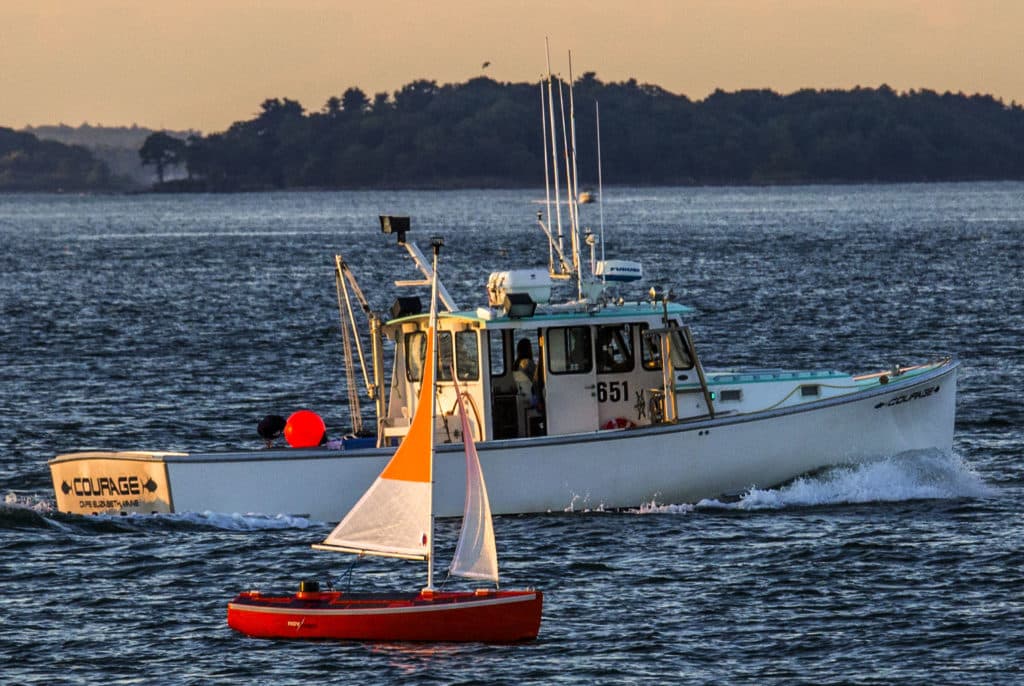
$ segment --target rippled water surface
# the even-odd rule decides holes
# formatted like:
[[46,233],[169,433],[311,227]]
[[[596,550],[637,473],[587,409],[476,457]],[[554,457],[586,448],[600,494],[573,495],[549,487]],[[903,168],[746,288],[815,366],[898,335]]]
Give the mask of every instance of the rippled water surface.
[[[691,323],[706,366],[824,367],[858,371],[955,352],[962,360],[954,452],[832,470],[772,490],[754,489],[738,502],[661,505],[638,504],[631,512],[574,512],[496,518],[504,584],[539,586],[547,594],[540,640],[517,646],[269,642],[236,636],[225,625],[225,602],[241,588],[291,588],[298,578],[341,579],[351,560],[309,550],[331,523],[224,513],[89,519],[55,514],[46,461],[60,451],[138,447],[195,451],[258,446],[254,425],[266,413],[310,407],[325,415],[330,431],[345,431],[348,414],[332,272],[334,253],[343,253],[377,308],[386,309],[393,297],[390,280],[416,277],[408,260],[377,228],[378,213],[411,214],[414,239],[444,234],[442,277],[460,305],[479,304],[488,271],[545,264],[548,255],[533,219],[538,194],[530,191],[313,193],[217,196],[0,196],[0,520],[0,683],[308,684],[336,682],[511,683],[1021,683],[1024,648],[1024,486],[1021,473],[1024,435],[1024,183],[752,189],[608,189],[603,209],[610,256],[643,261],[649,285],[671,287],[678,299],[699,309]],[[353,587],[417,586],[423,573],[416,565],[364,560],[355,567]],[[438,548],[454,539],[456,522],[441,521]],[[598,206],[588,205],[584,219],[599,231]]]

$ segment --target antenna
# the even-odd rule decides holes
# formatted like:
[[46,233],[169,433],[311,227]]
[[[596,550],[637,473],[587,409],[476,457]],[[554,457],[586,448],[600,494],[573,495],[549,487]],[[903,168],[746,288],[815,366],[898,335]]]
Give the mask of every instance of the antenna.
[[551,153],[553,177],[555,194],[555,208],[557,224],[558,248],[560,253],[564,250],[561,215],[556,140],[556,130],[554,116],[552,80],[549,43],[546,36],[545,43],[547,62],[547,76],[549,120],[551,135]]
[[[544,158],[545,190],[546,218],[547,225],[545,230],[549,237],[549,273],[554,274],[554,249],[550,237],[551,215],[550,176],[547,143],[547,125],[545,113],[544,84],[542,77],[540,84],[541,108],[542,125],[541,129],[542,133],[542,147]],[[540,213],[538,210],[538,221],[540,217]]]
[[579,276],[580,272],[580,256],[578,230],[578,224],[576,220],[574,211],[575,207],[572,195],[572,173],[566,124],[565,119],[564,87],[563,81],[559,80],[559,98],[562,127],[562,138],[566,171],[568,197],[567,201],[570,217],[572,262],[573,272],[577,278],[578,293],[577,298],[582,299],[581,285]]
[[[574,232],[577,242],[577,250],[581,249],[578,242],[580,229],[579,223],[578,186],[578,175],[574,99],[574,83],[572,65],[572,54],[571,49],[568,53],[569,77],[569,94],[572,176],[573,183],[571,201],[573,209],[574,225]],[[582,299],[582,266],[577,258],[577,273],[578,291]]]
[[[604,232],[603,209],[603,185],[602,172],[601,147],[599,104],[595,98],[595,108],[597,147],[598,187],[598,198],[600,231],[601,261],[605,262],[605,247]],[[605,277],[602,272],[602,281],[605,281]]]

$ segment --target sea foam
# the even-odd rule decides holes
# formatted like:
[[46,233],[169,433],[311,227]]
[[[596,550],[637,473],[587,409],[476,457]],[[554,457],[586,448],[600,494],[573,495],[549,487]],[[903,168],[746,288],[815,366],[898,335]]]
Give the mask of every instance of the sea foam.
[[830,468],[811,475],[798,478],[782,486],[766,489],[752,487],[737,500],[728,502],[715,499],[703,499],[695,505],[645,505],[638,510],[642,513],[683,513],[702,509],[763,510],[813,506],[936,499],[981,498],[996,495],[996,489],[986,483],[959,455],[930,452],[904,454],[863,464]]

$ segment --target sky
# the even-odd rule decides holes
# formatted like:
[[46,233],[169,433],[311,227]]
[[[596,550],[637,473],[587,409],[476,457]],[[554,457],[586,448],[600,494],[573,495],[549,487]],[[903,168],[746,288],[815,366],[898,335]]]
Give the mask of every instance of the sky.
[[898,91],[916,89],[991,94],[1007,102],[1024,103],[1024,0],[591,0],[574,2],[527,0],[0,0],[0,125],[16,128],[60,123],[222,131],[233,122],[252,118],[267,97],[297,99],[309,111],[320,111],[327,99],[355,86],[368,94],[394,91],[419,77],[454,84],[482,75],[501,81],[536,82],[545,72],[545,37],[550,41],[553,72],[568,76],[568,50],[573,52],[573,73],[593,71],[605,82],[634,78],[698,100],[717,89],[769,88],[784,94],[803,88],[875,87],[884,83]]

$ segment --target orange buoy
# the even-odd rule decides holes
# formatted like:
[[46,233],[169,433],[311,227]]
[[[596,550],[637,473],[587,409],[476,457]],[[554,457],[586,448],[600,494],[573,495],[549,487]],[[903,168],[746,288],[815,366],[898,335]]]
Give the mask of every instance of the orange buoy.
[[284,436],[289,445],[296,448],[312,447],[319,446],[325,434],[325,424],[320,416],[309,410],[299,410],[289,416],[284,429]]

